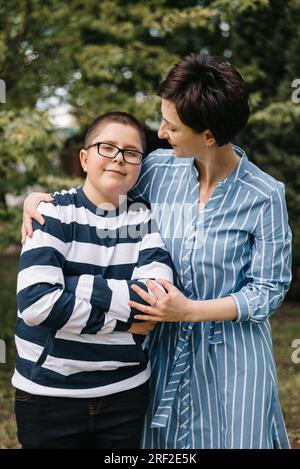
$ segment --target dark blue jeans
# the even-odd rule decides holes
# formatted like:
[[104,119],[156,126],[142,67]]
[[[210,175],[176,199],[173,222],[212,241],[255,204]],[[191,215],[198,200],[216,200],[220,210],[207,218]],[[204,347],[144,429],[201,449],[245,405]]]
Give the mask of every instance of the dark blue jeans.
[[139,447],[144,418],[147,408],[149,391],[147,382],[139,387],[107,396],[95,398],[67,398],[33,395],[23,391],[16,389],[15,408],[19,443],[25,449],[36,448],[58,448],[81,449],[86,448],[109,449],[130,449]]

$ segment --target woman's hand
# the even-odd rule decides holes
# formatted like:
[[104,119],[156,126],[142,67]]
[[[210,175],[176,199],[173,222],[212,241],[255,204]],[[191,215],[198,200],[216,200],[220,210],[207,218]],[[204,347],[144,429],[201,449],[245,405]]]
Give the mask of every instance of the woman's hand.
[[[151,295],[136,285],[132,285],[131,288],[144,300],[151,306],[146,306],[131,300],[128,304],[143,313],[143,314],[134,315],[136,319],[148,321],[167,322],[176,322],[191,321],[191,303],[193,300],[188,299],[181,293],[179,289],[166,280],[158,279],[154,281],[165,288],[166,292],[165,293],[160,290],[153,281],[147,280],[146,281],[147,286],[151,293]],[[155,303],[153,295],[157,298]]]
[[43,201],[46,202],[51,202],[55,199],[49,194],[45,193],[33,192],[27,196],[24,202],[23,207],[23,217],[22,232],[22,236],[21,243],[24,244],[26,240],[26,236],[32,237],[33,233],[32,226],[32,219],[34,219],[43,225],[45,221],[41,214],[37,210],[39,203]]
[[154,329],[157,323],[158,322],[148,321],[143,321],[145,322],[137,323],[133,323],[128,331],[128,332],[132,334],[147,335]]

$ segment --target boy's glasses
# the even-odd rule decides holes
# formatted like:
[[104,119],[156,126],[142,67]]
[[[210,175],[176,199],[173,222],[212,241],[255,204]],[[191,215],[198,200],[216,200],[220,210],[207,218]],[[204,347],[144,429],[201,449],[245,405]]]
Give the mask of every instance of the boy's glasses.
[[112,144],[107,143],[103,142],[97,142],[93,144],[86,147],[86,150],[94,146],[96,146],[99,155],[104,157],[113,159],[121,152],[124,161],[130,164],[140,165],[142,161],[144,154],[136,150],[122,149]]

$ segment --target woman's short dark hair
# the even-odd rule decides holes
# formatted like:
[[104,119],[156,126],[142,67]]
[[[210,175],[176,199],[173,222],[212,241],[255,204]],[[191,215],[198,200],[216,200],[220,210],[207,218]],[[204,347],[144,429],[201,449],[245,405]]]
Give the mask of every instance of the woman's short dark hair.
[[84,147],[87,148],[93,138],[94,131],[102,124],[105,122],[114,122],[132,126],[137,130],[140,136],[143,150],[144,153],[146,150],[146,137],[145,130],[143,126],[132,114],[126,112],[116,111],[112,111],[114,112],[109,112],[101,115],[94,119],[94,120],[87,130],[84,139]]
[[175,106],[180,120],[187,126],[200,133],[209,128],[219,146],[229,143],[245,127],[250,114],[247,91],[244,80],[234,67],[221,57],[214,57],[204,54],[191,53],[176,64],[169,72],[166,78],[160,85],[157,96],[172,102]]

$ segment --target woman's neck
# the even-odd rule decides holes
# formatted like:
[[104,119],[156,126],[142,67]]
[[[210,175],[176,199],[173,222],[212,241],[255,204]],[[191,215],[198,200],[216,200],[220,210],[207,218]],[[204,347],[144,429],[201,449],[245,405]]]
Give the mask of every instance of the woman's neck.
[[226,178],[235,168],[239,164],[240,158],[234,151],[230,143],[221,147],[214,147],[203,154],[196,157],[195,162],[197,168],[199,172],[199,177],[198,179],[202,187],[208,189],[215,186],[220,181]]

